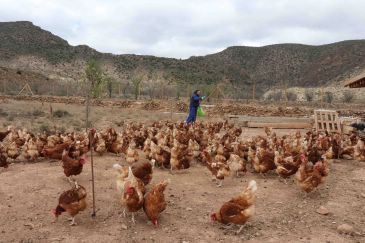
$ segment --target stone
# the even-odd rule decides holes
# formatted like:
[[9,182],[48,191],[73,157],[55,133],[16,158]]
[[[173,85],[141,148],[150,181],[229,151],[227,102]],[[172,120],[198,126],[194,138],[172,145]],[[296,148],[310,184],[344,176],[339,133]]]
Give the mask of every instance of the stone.
[[353,234],[354,232],[354,228],[350,225],[346,224],[342,224],[338,226],[337,229],[338,233],[343,234]]
[[128,228],[129,227],[125,224],[122,224],[121,227],[123,230],[127,230]]
[[186,210],[188,211],[192,211],[193,209],[189,207],[187,207]]
[[25,223],[24,226],[28,226],[31,230],[34,229],[34,224],[30,223]]
[[321,206],[315,211],[319,214],[324,215],[328,215],[329,214],[329,210],[325,207],[323,206]]

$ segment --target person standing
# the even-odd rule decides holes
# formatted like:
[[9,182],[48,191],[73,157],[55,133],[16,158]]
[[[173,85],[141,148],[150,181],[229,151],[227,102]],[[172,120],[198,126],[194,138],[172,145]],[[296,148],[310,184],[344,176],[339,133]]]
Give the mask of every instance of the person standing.
[[193,123],[197,120],[196,119],[198,108],[200,105],[200,101],[205,99],[205,96],[200,97],[200,90],[195,90],[190,100],[189,113],[189,115],[186,121],[187,124]]

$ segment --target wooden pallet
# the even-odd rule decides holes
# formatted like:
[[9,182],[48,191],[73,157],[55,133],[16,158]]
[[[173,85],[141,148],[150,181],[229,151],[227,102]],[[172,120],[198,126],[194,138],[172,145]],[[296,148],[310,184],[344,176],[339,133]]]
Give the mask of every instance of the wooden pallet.
[[337,111],[333,110],[315,110],[314,113],[315,125],[315,129],[318,131],[324,131],[340,133],[342,132],[341,129],[340,122]]

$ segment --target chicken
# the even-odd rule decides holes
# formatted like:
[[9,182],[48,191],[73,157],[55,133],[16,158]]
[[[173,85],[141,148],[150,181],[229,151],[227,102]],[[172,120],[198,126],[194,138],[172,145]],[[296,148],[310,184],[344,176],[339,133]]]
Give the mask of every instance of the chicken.
[[134,214],[134,213],[138,211],[143,207],[145,190],[144,183],[139,179],[134,176],[131,168],[130,166],[128,172],[128,176],[124,181],[124,190],[123,195],[121,201],[122,206],[124,207],[123,214],[125,217],[125,211],[126,209],[130,212],[132,213],[132,222],[135,223]]
[[86,198],[87,194],[85,189],[82,185],[78,185],[69,190],[62,193],[59,198],[59,202],[57,206],[53,211],[53,213],[56,218],[57,219],[63,212],[67,212],[72,218],[71,219],[71,226],[76,225],[75,220],[75,216],[81,211],[85,210],[87,206]]
[[106,144],[104,139],[100,137],[97,140],[97,141],[94,147],[94,151],[100,156],[102,156],[106,151]]
[[170,149],[166,146],[160,147],[162,146],[157,145],[155,142],[151,141],[151,153],[150,157],[154,159],[156,161],[156,165],[159,167],[169,168],[170,166],[171,153]]
[[277,169],[276,168],[274,161],[275,156],[274,152],[272,152],[270,151],[259,147],[257,150],[256,155],[253,160],[253,166],[254,170],[258,173],[265,173],[271,170]]
[[126,152],[126,159],[127,163],[129,163],[131,165],[139,160],[139,155],[137,150],[136,149],[136,144],[133,142],[132,141],[129,145],[129,146]]
[[38,158],[39,154],[36,142],[32,139],[28,141],[27,141],[24,146],[23,154],[24,158],[30,161],[34,161]]
[[21,151],[16,143],[17,142],[12,142],[11,144],[6,147],[6,149],[7,157],[12,159],[14,160],[18,158],[21,152]]
[[179,143],[177,139],[175,139],[173,148],[171,150],[171,157],[170,162],[171,168],[171,172],[174,170],[178,169],[178,170],[182,169],[186,169],[190,167],[190,162],[191,156],[189,156],[188,151],[189,153],[188,148],[186,145]]
[[[134,163],[131,167],[134,176],[143,181],[144,185],[147,185],[152,179],[153,169],[154,165],[154,161],[150,162],[148,162],[142,161],[144,162],[138,161],[140,162]],[[114,164],[112,167],[118,171],[118,180],[124,180],[128,175],[128,166],[122,166],[118,164]],[[124,189],[120,191],[123,192]]]
[[152,159],[151,156],[151,140],[152,139],[148,138],[144,141],[143,151],[145,155],[146,158],[148,159]]
[[200,147],[197,141],[190,139],[189,142],[188,146],[188,150],[191,151],[193,158],[193,159],[197,159],[200,154]]
[[51,148],[47,148],[47,147],[42,150],[42,153],[44,157],[52,159],[61,160],[62,158],[63,151],[66,149],[68,150],[70,148],[70,144],[66,143],[62,143],[64,144],[58,144],[54,146],[56,147]]
[[302,162],[296,174],[296,178],[298,186],[304,191],[308,193],[312,191],[317,187],[324,182],[324,177],[328,176],[329,170],[328,165],[326,161],[327,160],[317,162],[313,167],[310,163],[309,165],[307,159],[302,153],[301,158]]
[[300,163],[299,154],[295,157],[291,156],[287,157],[282,156],[279,151],[275,151],[275,155],[274,162],[276,166],[276,173],[281,177],[285,179],[296,173],[299,167]]
[[365,144],[363,140],[361,139],[360,138],[354,148],[354,158],[359,161],[365,161]]
[[249,183],[247,188],[238,196],[223,204],[219,211],[210,215],[212,221],[217,221],[221,223],[226,225],[231,223],[237,225],[242,225],[237,233],[241,232],[245,223],[253,216],[255,212],[255,208],[254,204],[256,199],[256,195],[257,187],[256,181],[252,180]]
[[82,172],[83,168],[83,166],[86,162],[86,160],[85,156],[80,157],[82,158],[77,159],[73,159],[68,155],[68,151],[66,150],[64,150],[62,154],[62,161],[63,165],[62,166],[64,170],[64,174],[65,174],[70,183],[72,183],[72,181],[70,177],[78,175]]
[[164,193],[166,187],[169,183],[169,181],[165,181],[163,182],[158,184],[152,187],[150,191],[146,194],[144,200],[143,209],[149,220],[156,226],[158,226],[158,218],[159,214],[163,212],[166,208],[167,202],[166,204]]
[[7,135],[12,131],[8,130],[4,132],[0,132],[0,142],[2,142],[7,136]]
[[118,155],[123,152],[123,148],[124,142],[121,138],[118,138],[109,145],[107,143],[107,150],[110,152]]
[[5,154],[1,153],[0,154],[0,167],[2,167],[6,169],[7,167],[8,169],[9,163],[7,161],[7,156]]
[[220,181],[219,182],[218,187],[221,187],[223,183],[224,178],[230,175],[230,172],[229,167],[227,164],[213,161],[213,160],[210,154],[205,150],[202,153],[202,160],[204,164],[205,162],[206,167],[211,171],[212,175],[212,179],[216,179]]
[[238,177],[240,172],[246,172],[246,161],[239,156],[235,154],[232,153],[230,156],[229,161],[228,159],[227,163],[229,167],[230,171],[235,172],[237,177]]

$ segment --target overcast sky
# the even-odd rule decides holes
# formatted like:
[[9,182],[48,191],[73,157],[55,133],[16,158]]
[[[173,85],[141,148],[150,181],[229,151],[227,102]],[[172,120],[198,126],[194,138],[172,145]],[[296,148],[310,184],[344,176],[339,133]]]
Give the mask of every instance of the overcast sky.
[[180,58],[187,58],[194,55],[204,55],[217,52],[234,45],[240,45],[259,46],[280,43],[300,43],[316,45],[351,39],[365,39],[365,0],[359,0],[128,0],[0,0],[0,21],[8,21],[27,20],[65,39],[72,45],[86,44],[102,52],[108,52],[116,54],[141,54]]

